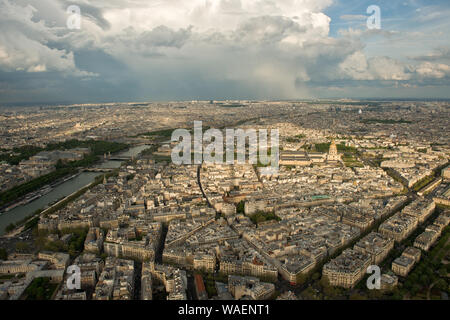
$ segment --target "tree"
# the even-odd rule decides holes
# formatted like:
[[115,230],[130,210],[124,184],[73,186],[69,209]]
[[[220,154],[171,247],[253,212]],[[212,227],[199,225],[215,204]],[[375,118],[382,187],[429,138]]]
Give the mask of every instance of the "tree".
[[330,286],[329,282],[326,276],[322,276],[321,281],[320,279],[319,283],[323,289],[324,288],[325,288]]
[[407,282],[409,282],[414,283],[418,281],[418,277],[417,273],[413,272],[409,277],[408,280],[411,280]]
[[414,284],[410,290],[411,296],[415,296],[422,288],[419,284]]
[[245,203],[244,201],[240,201],[237,205],[237,211],[238,215],[239,213],[244,214]]
[[302,296],[307,299],[310,300],[316,299],[316,296],[314,290],[313,291],[312,287],[308,287],[308,288],[304,290],[301,294],[301,296]]
[[327,286],[323,287],[323,293],[327,296],[331,298],[332,298],[338,295],[338,289],[330,285]]
[[430,279],[429,278],[426,274],[422,274],[420,277],[420,281],[419,282],[423,285],[428,285],[430,283]]
[[435,287],[437,288],[444,291],[448,291],[449,290],[449,286],[445,279],[440,279],[436,282]]
[[369,290],[368,293],[368,297],[371,299],[379,300],[383,298],[384,292],[381,290]]
[[36,296],[37,300],[43,300],[45,296],[45,291],[43,287],[38,287],[36,290]]
[[27,252],[29,248],[29,245],[25,242],[20,242],[16,243],[16,247],[15,245],[17,251],[20,252]]
[[6,229],[6,233],[7,231],[8,233],[14,230],[16,226],[14,225],[16,224],[11,223],[6,227],[5,231]]
[[403,298],[402,294],[400,293],[398,289],[395,289],[391,298],[393,300],[402,300]]
[[7,256],[8,256],[6,249],[2,248],[0,248],[0,260],[7,260]]
[[367,300],[367,298],[358,293],[354,293],[350,295],[349,299],[352,300]]
[[297,284],[301,285],[305,283],[308,280],[307,275],[302,274],[298,274],[296,280]]

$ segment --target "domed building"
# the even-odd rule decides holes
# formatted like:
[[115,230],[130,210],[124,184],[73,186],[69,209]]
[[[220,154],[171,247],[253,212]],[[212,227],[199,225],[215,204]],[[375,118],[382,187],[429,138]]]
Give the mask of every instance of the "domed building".
[[338,152],[336,144],[334,140],[332,140],[332,142],[330,146],[328,155],[327,156],[327,161],[330,162],[334,162],[341,161],[341,158]]

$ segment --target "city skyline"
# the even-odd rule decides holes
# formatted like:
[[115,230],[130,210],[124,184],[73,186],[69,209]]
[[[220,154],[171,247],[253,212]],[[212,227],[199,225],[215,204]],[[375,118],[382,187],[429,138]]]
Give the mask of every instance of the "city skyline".
[[[351,300],[408,302],[408,312],[414,312],[414,301],[450,300],[450,0],[0,0],[0,301],[38,301],[39,307],[56,300],[64,310],[53,314],[64,317],[65,301],[86,301],[78,311],[86,313],[85,306],[115,313],[113,306],[95,308],[98,301],[129,301],[118,306],[129,317],[135,300],[156,315],[159,308],[166,315],[203,317],[242,316],[280,317],[282,311],[302,316],[309,301],[320,300],[322,304],[311,304],[313,312],[331,310],[332,316],[357,314]],[[405,308],[398,307],[398,316],[405,317]]]
[[0,300],[200,300],[204,302],[240,300],[421,300],[448,299],[450,198],[449,102],[445,101],[341,101],[289,101],[202,101],[155,103],[123,103],[1,108],[0,121]]

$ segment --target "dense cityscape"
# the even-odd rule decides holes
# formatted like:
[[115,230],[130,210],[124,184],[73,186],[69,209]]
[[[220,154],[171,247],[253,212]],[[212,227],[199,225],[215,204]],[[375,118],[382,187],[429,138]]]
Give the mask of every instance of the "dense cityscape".
[[[191,101],[185,102],[88,104],[27,107],[1,107],[0,112],[0,232],[0,300],[265,300],[366,299],[449,299],[450,224],[449,101],[364,101],[346,100],[264,101]],[[262,163],[211,163],[175,165],[170,157],[176,142],[171,139],[173,131],[180,128],[192,130],[195,121],[203,121],[204,130],[215,127],[224,133],[227,128],[279,130],[279,171],[266,171]],[[380,288],[371,291],[366,284],[370,265],[381,269]],[[80,269],[80,288],[69,287],[73,265]]]
[[450,285],[450,0],[131,0],[0,0],[0,304],[16,318],[45,316],[110,318],[153,317],[184,319],[237,318],[280,319],[313,315],[334,318],[410,318],[422,312],[448,314]]

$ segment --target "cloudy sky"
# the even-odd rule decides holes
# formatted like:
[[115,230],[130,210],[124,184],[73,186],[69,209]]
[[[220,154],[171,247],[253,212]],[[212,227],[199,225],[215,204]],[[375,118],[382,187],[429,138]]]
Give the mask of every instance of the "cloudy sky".
[[[291,99],[316,98],[450,98],[450,1],[444,0],[166,0],[0,0],[0,103],[13,102],[71,102],[144,101],[209,99]],[[376,4],[381,10],[381,29],[369,29],[367,8]],[[70,5],[78,5],[82,14],[80,29],[68,29],[68,21],[73,25],[76,20],[67,10]]]

